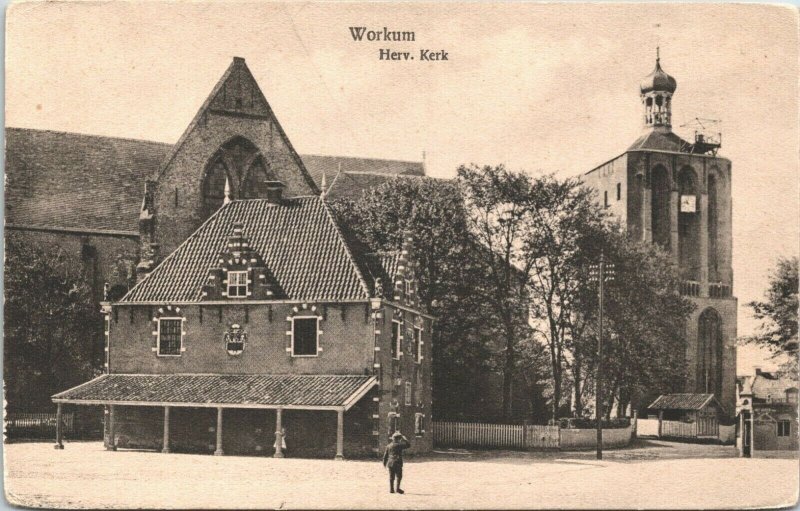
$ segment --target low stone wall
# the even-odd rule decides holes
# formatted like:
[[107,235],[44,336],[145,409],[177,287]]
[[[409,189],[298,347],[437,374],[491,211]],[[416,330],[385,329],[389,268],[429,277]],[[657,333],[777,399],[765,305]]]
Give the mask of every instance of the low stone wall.
[[[596,429],[561,429],[560,434],[560,446],[561,450],[595,449],[597,444],[596,441]],[[632,427],[613,429],[603,429],[603,447],[608,448],[623,447],[629,445],[632,435]]]
[[659,431],[659,423],[658,419],[637,419],[637,428],[636,432],[639,437],[645,436],[649,436],[658,437]]

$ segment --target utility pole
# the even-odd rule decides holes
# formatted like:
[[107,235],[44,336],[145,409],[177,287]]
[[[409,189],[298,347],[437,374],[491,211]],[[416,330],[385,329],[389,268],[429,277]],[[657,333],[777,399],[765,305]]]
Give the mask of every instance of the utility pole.
[[602,460],[602,417],[603,413],[602,398],[603,340],[604,298],[604,280],[613,280],[614,276],[614,264],[605,264],[603,251],[601,251],[599,262],[597,265],[590,265],[590,281],[598,281],[598,294],[599,310],[598,319],[597,366],[595,381],[596,413],[596,459]]

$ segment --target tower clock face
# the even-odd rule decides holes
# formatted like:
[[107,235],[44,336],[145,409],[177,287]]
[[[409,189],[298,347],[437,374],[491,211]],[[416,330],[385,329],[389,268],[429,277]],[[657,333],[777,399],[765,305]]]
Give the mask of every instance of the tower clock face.
[[696,213],[696,196],[692,195],[682,195],[680,202],[680,212],[685,213]]

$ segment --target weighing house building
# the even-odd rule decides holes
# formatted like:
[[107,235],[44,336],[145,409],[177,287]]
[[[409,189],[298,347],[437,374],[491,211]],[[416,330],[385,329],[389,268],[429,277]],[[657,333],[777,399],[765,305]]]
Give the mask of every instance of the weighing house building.
[[[60,414],[64,405],[104,406],[106,448],[142,448],[187,452],[336,457],[373,455],[398,428],[412,440],[412,453],[431,449],[431,434],[426,432],[431,416],[431,333],[434,322],[417,301],[414,255],[407,240],[397,253],[372,253],[338,224],[326,201],[324,176],[320,187],[287,137],[242,58],[235,58],[178,142],[169,149],[139,197],[137,232],[128,238],[137,244],[136,285],[102,304],[106,323],[105,375],[53,396]],[[369,179],[407,173],[418,176],[413,163],[309,157],[314,165],[384,170],[362,173]],[[343,179],[358,182],[362,172],[345,172]],[[60,432],[57,447],[63,447]]]

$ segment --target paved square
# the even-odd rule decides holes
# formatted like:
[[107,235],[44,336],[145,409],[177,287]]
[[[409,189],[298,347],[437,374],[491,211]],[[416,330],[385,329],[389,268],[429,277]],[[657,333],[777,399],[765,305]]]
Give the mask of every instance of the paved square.
[[726,508],[788,506],[797,501],[798,461],[790,459],[745,459],[732,457],[735,453],[732,447],[693,445],[653,441],[640,443],[638,447],[607,452],[604,461],[594,461],[594,452],[566,453],[475,452],[443,453],[406,461],[405,495],[388,494],[387,474],[377,460],[319,460],[173,454],[129,451],[107,452],[100,442],[68,442],[64,451],[53,450],[51,443],[13,443],[4,445],[6,497],[11,504],[36,507],[121,508],[537,508]]

